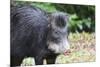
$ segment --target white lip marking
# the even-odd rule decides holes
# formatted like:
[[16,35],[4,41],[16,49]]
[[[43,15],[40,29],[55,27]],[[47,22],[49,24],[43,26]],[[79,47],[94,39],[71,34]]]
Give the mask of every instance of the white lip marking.
[[49,49],[55,52],[56,53],[63,53],[71,48],[70,47],[70,46],[66,37],[66,39],[62,38],[64,39],[59,43],[57,44],[52,42],[48,42],[48,49]]

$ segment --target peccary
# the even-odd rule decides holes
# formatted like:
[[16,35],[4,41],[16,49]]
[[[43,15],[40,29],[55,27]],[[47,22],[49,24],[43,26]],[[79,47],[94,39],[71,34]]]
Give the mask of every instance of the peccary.
[[47,60],[47,64],[54,64],[55,62],[55,60],[58,54],[62,54],[67,52],[70,48],[70,45],[69,45],[67,37],[68,33],[67,31],[68,31],[67,25],[68,21],[68,17],[66,13],[62,12],[55,12],[49,13],[39,8],[34,6],[35,7],[31,6],[14,6],[16,7],[11,7],[11,40],[10,38],[11,44],[11,51],[10,49],[11,54],[10,59],[11,57],[11,66],[19,66],[22,62],[22,60],[26,57],[34,57],[35,59],[35,61],[36,65],[40,65],[43,64],[43,59],[45,58]]

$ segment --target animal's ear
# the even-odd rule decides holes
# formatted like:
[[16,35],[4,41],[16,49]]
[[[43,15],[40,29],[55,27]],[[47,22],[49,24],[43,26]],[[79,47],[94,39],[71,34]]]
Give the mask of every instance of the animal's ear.
[[47,18],[48,16],[48,23],[49,21],[48,27],[51,28],[52,26],[52,22],[54,19],[52,15],[52,13],[48,13]]
[[49,23],[51,23],[52,19],[52,13],[48,13],[48,15],[47,15]]
[[66,12],[66,16],[67,24],[69,21],[70,15],[67,13]]
[[66,17],[67,28],[69,28],[70,20],[70,13],[69,15],[67,12]]
[[55,26],[61,27],[65,27],[69,21],[69,15],[67,13],[61,12],[54,12],[52,13],[48,13],[48,17],[49,25],[52,26],[57,25]]
[[51,28],[52,17],[51,14],[53,14],[48,12],[47,15],[48,23],[49,21],[48,27]]

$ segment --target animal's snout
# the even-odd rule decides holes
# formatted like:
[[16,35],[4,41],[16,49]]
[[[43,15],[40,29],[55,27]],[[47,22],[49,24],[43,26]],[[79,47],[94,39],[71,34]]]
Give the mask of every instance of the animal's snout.
[[71,50],[69,49],[67,50],[63,53],[65,56],[70,54],[71,52]]

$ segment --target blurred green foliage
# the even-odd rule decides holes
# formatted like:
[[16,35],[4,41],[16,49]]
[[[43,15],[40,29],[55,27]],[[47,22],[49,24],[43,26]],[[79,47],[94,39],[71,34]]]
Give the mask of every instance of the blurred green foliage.
[[34,2],[26,1],[28,2],[22,1],[17,1],[12,4],[14,5],[24,5],[22,4],[27,5],[29,5],[36,6],[48,12],[51,12],[60,11],[68,13],[69,17],[69,24],[68,22],[69,31],[74,32],[80,32],[84,31],[89,32],[95,32],[95,6],[91,5],[80,5],[66,4],[51,3],[49,3],[45,2],[47,3],[39,2]]

